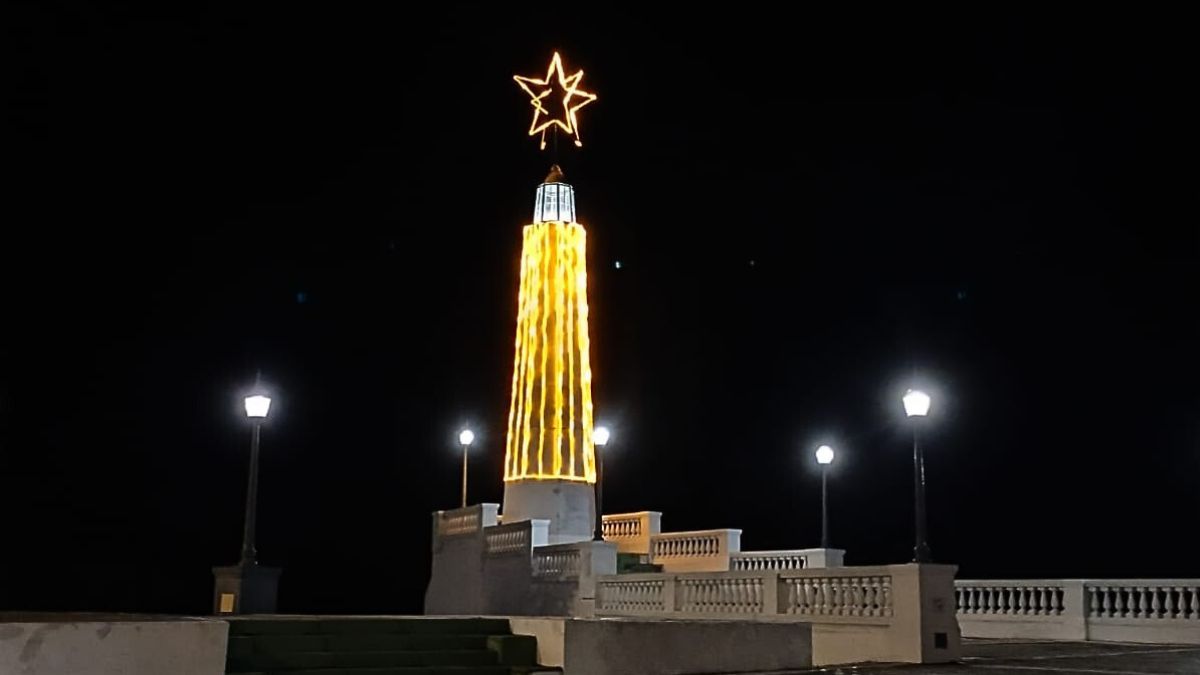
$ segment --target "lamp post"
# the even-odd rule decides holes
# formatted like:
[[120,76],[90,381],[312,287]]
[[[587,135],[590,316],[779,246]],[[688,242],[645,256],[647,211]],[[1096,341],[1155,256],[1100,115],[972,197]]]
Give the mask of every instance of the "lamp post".
[[603,494],[603,463],[604,449],[610,439],[610,433],[607,427],[599,426],[593,429],[592,435],[593,443],[596,449],[596,475],[595,498],[595,522],[594,541],[604,541],[603,530],[603,508],[602,504]]
[[470,445],[474,442],[475,435],[473,431],[468,428],[460,431],[458,438],[460,444],[462,448],[462,475],[461,508],[467,507],[468,474],[468,452]]
[[261,426],[269,413],[271,398],[261,393],[257,393],[244,398],[244,408],[247,416],[252,422],[251,450],[241,560],[240,564],[244,567],[257,566],[256,551],[256,536],[258,473]]
[[915,526],[914,562],[927,563],[932,561],[930,548],[927,542],[926,490],[923,452],[919,440],[919,426],[922,419],[927,416],[931,405],[931,397],[923,391],[909,389],[902,398],[905,412],[912,426],[913,443]]
[[826,549],[830,549],[828,518],[827,485],[827,477],[829,466],[832,462],[834,458],[834,451],[829,445],[820,445],[816,451],[816,458],[818,463],[821,467],[822,485],[822,513],[821,548]]
[[254,392],[243,399],[245,415],[252,425],[251,446],[242,548],[239,562],[232,566],[213,567],[214,581],[213,612],[220,615],[233,614],[273,613],[277,611],[278,580],[281,573],[280,568],[260,566],[257,560],[256,540],[259,458],[261,428],[270,411],[272,400],[256,385]]

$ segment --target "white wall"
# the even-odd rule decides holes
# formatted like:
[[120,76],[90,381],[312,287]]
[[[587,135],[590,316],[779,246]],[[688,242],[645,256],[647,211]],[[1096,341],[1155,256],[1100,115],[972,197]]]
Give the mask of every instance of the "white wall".
[[539,645],[539,660],[543,665],[563,667],[565,675],[680,675],[696,673],[732,673],[777,672],[811,667],[812,661],[811,625],[802,623],[649,620],[627,619],[513,618],[510,623],[515,634],[536,635]]
[[223,675],[225,668],[228,626],[225,621],[202,619],[127,621],[28,622],[0,623],[0,672],[5,675]]

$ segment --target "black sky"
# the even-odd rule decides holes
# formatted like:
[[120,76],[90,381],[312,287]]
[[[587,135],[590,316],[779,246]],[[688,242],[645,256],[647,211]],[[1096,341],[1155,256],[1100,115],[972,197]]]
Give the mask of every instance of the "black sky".
[[0,257],[6,322],[0,349],[0,499],[6,540],[0,548],[0,608],[205,612],[214,566],[237,558],[248,435],[236,398],[258,367],[277,389],[277,410],[264,433],[259,558],[285,568],[281,602],[287,611],[418,611],[428,568],[429,512],[458,500],[454,432],[471,422],[484,448],[472,465],[473,500],[498,501],[521,226],[551,159],[524,135],[530,109],[510,75],[540,73],[556,47],[601,99],[581,113],[586,147],[560,155],[590,234],[593,358],[599,414],[616,428],[605,493],[609,511],[661,509],[667,528],[741,527],[746,549],[805,547],[818,543],[818,482],[809,457],[819,439],[841,449],[832,484],[833,536],[854,564],[904,561],[911,550],[911,456],[897,396],[914,379],[938,393],[927,446],[933,552],[969,577],[1194,576],[1200,469],[1200,294],[1191,141],[1181,103],[1189,86],[1178,16],[837,13],[738,4],[704,13],[590,5],[449,6],[264,11],[171,6],[13,6],[6,74],[9,189]]

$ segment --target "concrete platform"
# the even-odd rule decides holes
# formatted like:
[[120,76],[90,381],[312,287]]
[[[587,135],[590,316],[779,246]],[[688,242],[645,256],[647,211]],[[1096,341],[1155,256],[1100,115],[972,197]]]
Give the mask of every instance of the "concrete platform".
[[228,627],[227,622],[206,618],[102,614],[0,613],[0,672],[4,675],[130,675],[168,674],[175,675],[220,675],[224,674]]
[[1034,675],[1040,673],[1048,675],[1200,675],[1200,646],[1190,645],[1175,646],[1114,643],[992,640],[963,640],[964,657],[960,663],[928,666],[884,665],[870,664],[813,670],[782,671],[772,675],[797,675],[814,672],[859,673],[873,673],[901,675]]

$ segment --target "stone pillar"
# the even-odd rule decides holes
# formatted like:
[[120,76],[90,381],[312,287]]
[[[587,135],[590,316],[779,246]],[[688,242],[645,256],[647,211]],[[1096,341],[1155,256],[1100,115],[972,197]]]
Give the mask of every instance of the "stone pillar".
[[841,549],[827,549],[817,548],[815,549],[807,549],[803,552],[805,555],[805,563],[807,568],[825,568],[840,567],[844,566],[844,558],[845,550]]
[[214,614],[220,615],[231,614],[254,614],[259,613],[272,614],[277,612],[278,585],[281,569],[276,567],[264,567],[256,564],[213,567],[215,580],[213,601],[214,605]]
[[911,663],[947,663],[961,658],[961,635],[957,619],[954,582],[957,565],[911,564],[888,566],[892,576],[892,590],[894,598],[894,623],[891,629],[891,639],[896,661]]

